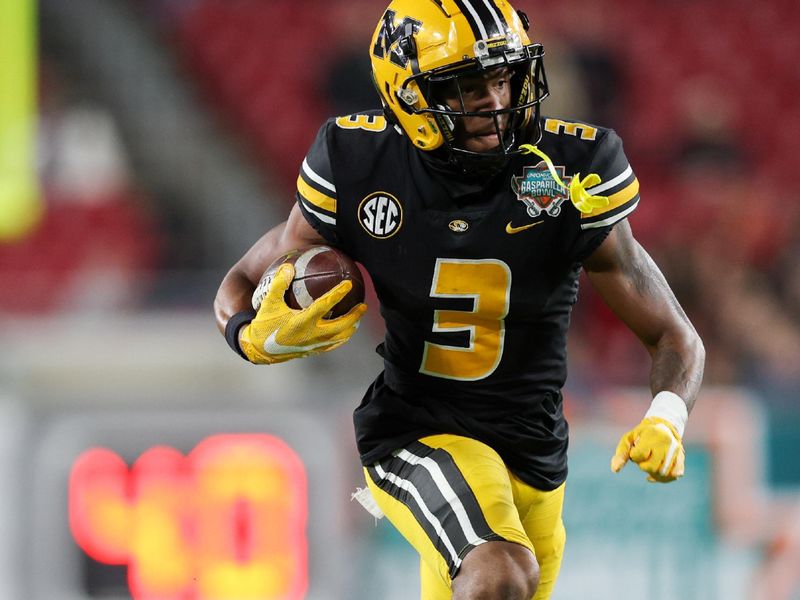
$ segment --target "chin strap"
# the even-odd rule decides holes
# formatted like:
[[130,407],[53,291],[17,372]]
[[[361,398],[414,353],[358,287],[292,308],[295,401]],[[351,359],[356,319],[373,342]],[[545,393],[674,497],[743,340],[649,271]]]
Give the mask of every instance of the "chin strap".
[[550,157],[533,144],[522,144],[520,148],[524,154],[536,154],[545,162],[551,175],[557,184],[569,192],[570,201],[582,214],[590,214],[594,209],[608,207],[609,201],[607,196],[590,195],[587,189],[598,185],[602,181],[598,174],[592,173],[581,180],[580,173],[576,173],[571,179],[569,187],[561,180]]

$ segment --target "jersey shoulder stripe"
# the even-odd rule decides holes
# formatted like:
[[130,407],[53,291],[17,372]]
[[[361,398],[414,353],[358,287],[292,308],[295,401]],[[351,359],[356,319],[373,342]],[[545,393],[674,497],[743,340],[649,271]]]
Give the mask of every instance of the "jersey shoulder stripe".
[[[639,182],[629,167],[621,174],[628,176],[621,178],[621,182],[610,186],[607,191],[603,190],[597,191],[603,184],[588,190],[591,195],[605,195],[610,202],[607,206],[595,209],[590,213],[581,215],[581,228],[584,229],[603,226],[614,223],[633,211],[639,199]],[[608,182],[614,183],[613,179]]]
[[[297,191],[296,197],[299,204],[304,213],[313,226],[319,230],[319,224],[334,228],[336,224],[337,202],[337,193],[329,154],[327,130],[330,122],[326,122],[320,129],[312,145],[302,163],[296,183]],[[332,231],[326,231],[330,236]]]
[[336,212],[336,199],[335,195],[330,195],[327,191],[320,190],[318,185],[308,181],[301,172],[297,180],[297,191],[307,205],[335,214]]
[[307,156],[301,166],[301,174],[306,181],[311,185],[335,197],[336,193],[336,188],[332,181],[332,175],[327,179],[315,171],[309,164]]
[[620,189],[628,185],[633,177],[633,171],[629,163],[626,168],[618,175],[613,177],[607,181],[603,182],[596,186],[586,190],[590,195],[613,194]]
[[635,210],[639,202],[639,196],[638,193],[634,199],[615,209],[601,214],[591,219],[587,219],[585,222],[581,222],[581,229],[585,230],[610,226],[625,218]]
[[306,197],[310,195],[308,189],[301,189],[300,181],[302,179],[298,178],[298,190],[296,196],[298,202],[304,211],[314,216],[323,222],[332,225],[336,225],[335,200],[332,208],[325,208],[326,204],[318,198],[312,200]]
[[639,184],[638,179],[634,178],[629,184],[619,191],[607,196],[609,202],[608,206],[594,210],[585,217],[589,218],[612,211],[629,202],[638,196],[639,188]]
[[595,173],[601,177],[601,183],[587,190],[588,194],[606,196],[609,201],[607,206],[595,209],[589,213],[581,215],[580,227],[584,230],[611,226],[634,211],[639,201],[639,182],[623,150],[622,140],[613,130],[598,128],[598,137],[590,142],[594,145],[590,153],[590,158],[584,166],[584,174]]

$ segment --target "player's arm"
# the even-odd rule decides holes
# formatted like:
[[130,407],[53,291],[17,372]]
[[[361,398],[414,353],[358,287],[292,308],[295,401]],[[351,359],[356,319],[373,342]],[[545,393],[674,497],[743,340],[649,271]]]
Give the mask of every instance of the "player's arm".
[[218,290],[214,303],[214,310],[218,329],[224,334],[227,322],[235,314],[251,309],[251,297],[265,269],[278,257],[291,250],[325,242],[321,235],[307,222],[296,203],[286,220],[265,233],[226,274]]
[[286,305],[283,297],[294,275],[293,267],[285,265],[278,270],[258,311],[252,309],[251,301],[252,295],[265,269],[278,257],[291,250],[325,242],[324,238],[310,226],[296,204],[286,221],[276,226],[259,239],[227,273],[218,290],[214,303],[214,309],[217,326],[233,349],[251,362],[259,364],[270,364],[333,349],[346,342],[354,331],[366,307],[362,304],[337,319],[323,319],[333,306],[346,295],[352,284],[344,281],[304,310],[293,310]]
[[611,466],[616,472],[631,458],[656,481],[670,481],[683,474],[683,451],[681,439],[688,415],[695,401],[702,379],[705,356],[703,344],[654,261],[634,238],[627,221],[620,221],[597,249],[583,263],[591,283],[614,313],[636,334],[651,355],[650,389],[655,398],[642,423],[622,437]]

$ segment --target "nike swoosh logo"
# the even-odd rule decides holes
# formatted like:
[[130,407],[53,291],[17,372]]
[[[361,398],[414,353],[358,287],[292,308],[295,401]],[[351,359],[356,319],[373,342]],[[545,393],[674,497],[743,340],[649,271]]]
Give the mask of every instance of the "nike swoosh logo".
[[505,229],[506,233],[511,234],[515,234],[520,232],[531,228],[544,222],[543,220],[542,220],[531,223],[517,227],[512,226],[511,222],[508,222]]
[[266,339],[263,345],[265,351],[269,354],[274,355],[278,355],[307,352],[319,348],[332,345],[339,342],[341,340],[323,342],[312,344],[305,346],[286,346],[279,343],[276,340],[277,331],[275,331]]

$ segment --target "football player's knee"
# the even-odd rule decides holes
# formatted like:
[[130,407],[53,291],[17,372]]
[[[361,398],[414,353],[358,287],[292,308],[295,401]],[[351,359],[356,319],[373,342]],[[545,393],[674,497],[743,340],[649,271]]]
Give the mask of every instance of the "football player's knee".
[[[520,597],[524,600],[528,600],[534,597],[540,581],[541,571],[538,562],[534,556],[530,554],[528,559],[522,567],[522,574],[523,578],[519,587]],[[515,598],[518,596],[511,596]]]
[[526,590],[523,596],[526,599],[532,598],[536,592],[540,581],[541,573],[540,567],[534,555],[530,554],[529,559],[530,564],[527,568],[526,573]]
[[462,596],[474,600],[530,600],[534,595],[538,586],[540,573],[538,564],[533,554],[525,547],[505,542],[502,551],[483,556],[475,550],[466,557],[474,559],[469,566],[466,560],[462,570],[469,574],[461,583],[458,576],[454,581],[454,590],[461,586],[469,591]]
[[532,554],[528,552],[524,558],[504,561],[494,572],[494,576],[488,579],[488,588],[483,590],[484,594],[475,596],[477,598],[512,600],[530,600],[535,594],[539,582],[540,572],[538,564]]

